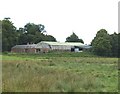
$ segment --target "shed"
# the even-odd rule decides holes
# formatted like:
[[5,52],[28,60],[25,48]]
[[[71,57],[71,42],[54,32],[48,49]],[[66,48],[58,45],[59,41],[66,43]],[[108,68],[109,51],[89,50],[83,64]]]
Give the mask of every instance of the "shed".
[[79,42],[51,42],[47,41],[43,41],[39,43],[36,45],[41,44],[48,47],[50,50],[64,51],[71,51],[73,49],[79,48],[79,51],[81,47],[82,49],[84,46],[85,45]]
[[36,48],[36,44],[28,44],[26,45],[17,45],[11,48],[11,52],[15,52],[24,53],[35,53],[36,51],[35,46]]
[[85,46],[83,43],[77,42],[52,42],[46,41],[42,41],[36,44],[32,44],[22,45],[17,45],[13,47],[12,46],[11,52],[15,52],[26,53],[38,53],[42,52],[57,51],[69,51],[78,52],[82,51],[83,47],[84,48],[89,46]]

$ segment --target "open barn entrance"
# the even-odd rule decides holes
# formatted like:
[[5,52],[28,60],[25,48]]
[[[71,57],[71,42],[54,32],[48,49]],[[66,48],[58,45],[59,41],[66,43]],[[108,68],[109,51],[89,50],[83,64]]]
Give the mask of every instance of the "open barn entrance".
[[71,52],[82,52],[83,48],[82,48],[78,46],[75,46],[71,48]]
[[41,51],[41,49],[36,49],[36,53],[40,53]]

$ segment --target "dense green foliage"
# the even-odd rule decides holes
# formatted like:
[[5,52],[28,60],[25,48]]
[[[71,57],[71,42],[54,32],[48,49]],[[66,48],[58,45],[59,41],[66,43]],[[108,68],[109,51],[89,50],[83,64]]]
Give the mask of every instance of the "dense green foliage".
[[83,54],[84,53],[78,53],[76,56],[76,53],[67,53],[58,52],[60,53],[56,53],[36,54],[17,54],[13,53],[3,54],[2,75],[2,86],[3,92],[118,92],[118,71],[117,66],[118,58],[108,58],[93,56],[87,55],[87,53]]
[[22,44],[33,43],[37,43],[41,41],[56,41],[56,39],[51,35],[43,34],[47,31],[45,31],[45,26],[41,24],[35,25],[37,24],[32,23],[28,23],[23,27],[25,28],[20,28],[17,30],[13,23],[8,19],[10,18],[6,18],[0,22],[2,22],[2,50],[5,51],[9,51],[12,49],[10,48],[17,44]]
[[79,39],[77,35],[73,32],[73,34],[66,38],[66,42],[79,42],[83,43],[85,42],[81,39]]
[[1,50],[6,51],[10,51],[12,46],[16,45],[18,40],[18,36],[16,32],[16,28],[11,21],[8,20],[10,19],[6,19],[2,20],[2,47],[3,49]]
[[119,34],[113,33],[115,34],[111,34],[110,37],[110,41],[112,46],[111,51],[112,56],[116,56],[120,57],[120,32]]
[[[2,51],[10,51],[12,46],[19,44],[36,43],[43,41],[56,41],[56,39],[51,35],[44,34],[46,33],[45,26],[41,24],[37,24],[37,25],[33,23],[28,23],[22,28],[20,28],[17,30],[13,23],[10,20],[10,18],[5,18],[5,19],[1,21],[0,19],[0,23],[2,23]],[[98,31],[95,37],[92,41],[91,43],[92,47],[92,51],[96,54],[102,56],[115,56],[120,57],[120,40],[119,42],[120,38],[120,33],[115,33],[110,35],[105,29],[102,29]],[[73,34],[66,38],[66,42],[79,42],[83,43],[85,42],[81,39],[79,39],[77,35],[73,32]]]
[[118,39],[120,36],[120,34],[116,34],[116,33],[109,35],[108,32],[104,29],[102,29],[98,31],[94,39],[93,38],[91,45],[92,43],[92,49],[95,54],[102,56],[117,56],[117,58],[119,54],[118,53],[118,52],[120,49],[119,45],[120,43],[118,43]]
[[109,55],[110,52],[111,54],[111,46],[110,41],[110,37],[105,29],[101,29],[101,30],[97,32],[96,37],[93,39],[92,44],[93,50],[96,54],[101,55]]

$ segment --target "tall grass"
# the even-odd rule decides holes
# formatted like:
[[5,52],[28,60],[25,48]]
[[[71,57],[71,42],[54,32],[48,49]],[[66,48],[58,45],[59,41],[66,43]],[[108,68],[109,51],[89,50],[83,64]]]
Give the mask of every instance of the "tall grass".
[[[118,73],[117,66],[118,60],[117,58],[113,58],[93,57],[87,57],[75,56],[74,54],[76,53],[65,53],[68,54],[72,54],[72,55],[63,57],[64,56],[60,57],[54,55],[56,54],[52,54],[52,56],[48,56],[51,54],[41,55],[33,55],[22,54],[24,55],[18,54],[11,54],[3,55],[3,82],[2,87],[3,85],[3,91],[16,92],[117,92],[118,90]],[[60,56],[60,52],[58,55]]]
[[77,53],[73,52],[62,52],[58,51],[60,52],[55,52],[41,53],[35,53],[37,54],[31,53],[3,53],[3,55],[5,55],[12,56],[10,55],[15,56],[23,56],[24,57],[25,56],[30,57],[34,57],[38,56],[43,57],[99,57],[90,52],[75,52]]

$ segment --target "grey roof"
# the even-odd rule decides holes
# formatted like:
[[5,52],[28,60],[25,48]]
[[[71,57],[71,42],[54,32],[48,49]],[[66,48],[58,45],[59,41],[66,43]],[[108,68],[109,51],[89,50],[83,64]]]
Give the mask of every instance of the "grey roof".
[[36,44],[36,48],[49,48],[49,44],[48,43],[44,43],[40,42]]
[[92,48],[92,46],[86,45],[84,45],[83,48],[87,49]]
[[17,45],[11,48],[35,48],[36,46],[36,44],[28,44],[26,45]]
[[51,45],[57,45],[70,46],[84,46],[84,44],[80,42],[54,42],[44,41],[39,42],[41,43],[45,43]]
[[36,44],[32,44],[22,45],[17,45],[11,48],[50,48],[50,46],[71,46],[69,47],[73,46],[77,46],[85,48],[90,48],[90,46],[86,45],[82,44],[84,43],[76,42],[52,42],[46,41],[42,41]]
[[49,45],[46,43],[44,43],[44,44],[40,42],[41,43],[36,44],[32,44],[22,45],[17,45],[11,48],[22,48],[20,49],[24,48],[22,49],[27,48],[49,48]]

